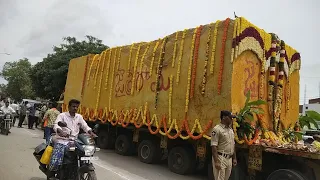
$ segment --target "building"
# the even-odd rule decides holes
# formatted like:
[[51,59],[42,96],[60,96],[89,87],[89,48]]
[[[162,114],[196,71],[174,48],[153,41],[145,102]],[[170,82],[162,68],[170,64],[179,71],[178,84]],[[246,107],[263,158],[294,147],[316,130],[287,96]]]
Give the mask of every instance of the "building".
[[311,99],[309,100],[309,104],[300,105],[299,108],[299,113],[303,115],[305,115],[305,112],[311,110],[315,111],[319,113],[320,113],[320,98],[315,98],[317,99]]

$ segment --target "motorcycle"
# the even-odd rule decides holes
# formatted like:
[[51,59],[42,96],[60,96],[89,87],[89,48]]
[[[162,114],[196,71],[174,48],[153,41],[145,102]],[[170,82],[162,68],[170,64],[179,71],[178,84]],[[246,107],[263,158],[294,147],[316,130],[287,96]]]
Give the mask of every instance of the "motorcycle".
[[[41,163],[40,160],[48,144],[43,143],[36,147],[33,154],[40,165],[39,168],[47,177],[47,180],[97,180],[95,169],[91,161],[93,160],[97,160],[100,158],[93,156],[95,152],[100,151],[100,148],[96,147],[94,138],[87,134],[79,134],[77,138],[71,135],[71,130],[68,128],[70,130],[70,134],[68,138],[57,137],[55,134],[52,134],[49,144],[53,147],[53,139],[56,138],[68,140],[69,142],[68,148],[65,151],[63,162],[58,171],[52,172],[48,170],[48,166]],[[66,127],[67,128],[65,124],[59,122],[58,125],[62,127]]]
[[8,135],[10,132],[11,126],[12,128],[13,121],[13,117],[12,115],[8,113],[6,114],[2,111],[0,111],[0,128],[1,134]]

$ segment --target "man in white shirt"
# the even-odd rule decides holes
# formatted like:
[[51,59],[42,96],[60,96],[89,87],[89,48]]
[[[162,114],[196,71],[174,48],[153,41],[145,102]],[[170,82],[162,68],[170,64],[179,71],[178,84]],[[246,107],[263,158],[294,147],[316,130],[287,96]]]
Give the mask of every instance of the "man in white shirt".
[[[92,131],[92,130],[87,124],[83,118],[82,115],[76,113],[80,104],[80,101],[73,99],[71,100],[70,100],[68,105],[69,112],[66,112],[59,114],[54,124],[53,128],[56,133],[57,131],[58,136],[63,137],[69,137],[69,135],[73,136],[77,138],[78,135],[80,131],[80,128],[92,136],[96,136]],[[69,142],[69,141],[62,138],[57,137],[57,138],[51,157],[55,157],[56,158],[51,158],[49,166],[49,170],[52,171],[56,171],[62,163],[63,161],[63,157],[64,151],[67,146]],[[64,128],[59,126],[58,123],[62,121],[66,124],[68,128]]]
[[11,106],[10,108],[9,103],[10,102],[6,101],[4,106],[1,107],[1,111],[2,110],[4,114],[9,114],[13,115],[15,112],[15,111]]
[[13,126],[14,126],[17,118],[19,118],[19,106],[16,102],[15,100],[11,105],[10,103],[10,107],[12,107],[12,109],[16,112],[14,116],[13,122]]

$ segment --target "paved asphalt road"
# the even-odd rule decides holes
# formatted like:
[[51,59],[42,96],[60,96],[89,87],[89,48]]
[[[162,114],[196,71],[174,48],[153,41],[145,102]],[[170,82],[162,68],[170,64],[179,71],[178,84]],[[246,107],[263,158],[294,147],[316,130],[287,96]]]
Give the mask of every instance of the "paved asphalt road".
[[[4,135],[0,135],[0,180],[46,180],[45,176],[38,168],[38,164],[32,154],[36,146],[43,142],[43,132],[39,130],[30,130],[26,128],[19,129],[14,126],[11,130],[12,133],[7,136]],[[95,154],[101,159],[93,162],[96,168],[97,176],[99,180],[169,180],[202,180],[206,177],[196,176],[183,176],[175,174],[169,171],[165,164],[161,165],[151,165],[140,163],[137,157],[127,157],[118,155],[111,151],[103,150]]]

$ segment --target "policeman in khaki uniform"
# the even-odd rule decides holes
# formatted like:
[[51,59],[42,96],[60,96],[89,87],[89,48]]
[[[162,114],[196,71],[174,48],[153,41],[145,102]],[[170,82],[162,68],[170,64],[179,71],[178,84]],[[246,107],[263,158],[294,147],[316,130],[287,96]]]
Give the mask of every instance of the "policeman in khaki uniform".
[[221,119],[221,123],[215,126],[213,129],[211,137],[212,157],[213,171],[215,179],[216,180],[228,180],[231,174],[232,166],[236,166],[237,162],[236,157],[234,137],[234,133],[231,124],[232,126],[232,118],[236,118],[235,117],[231,112],[227,111],[221,111],[220,118]]

